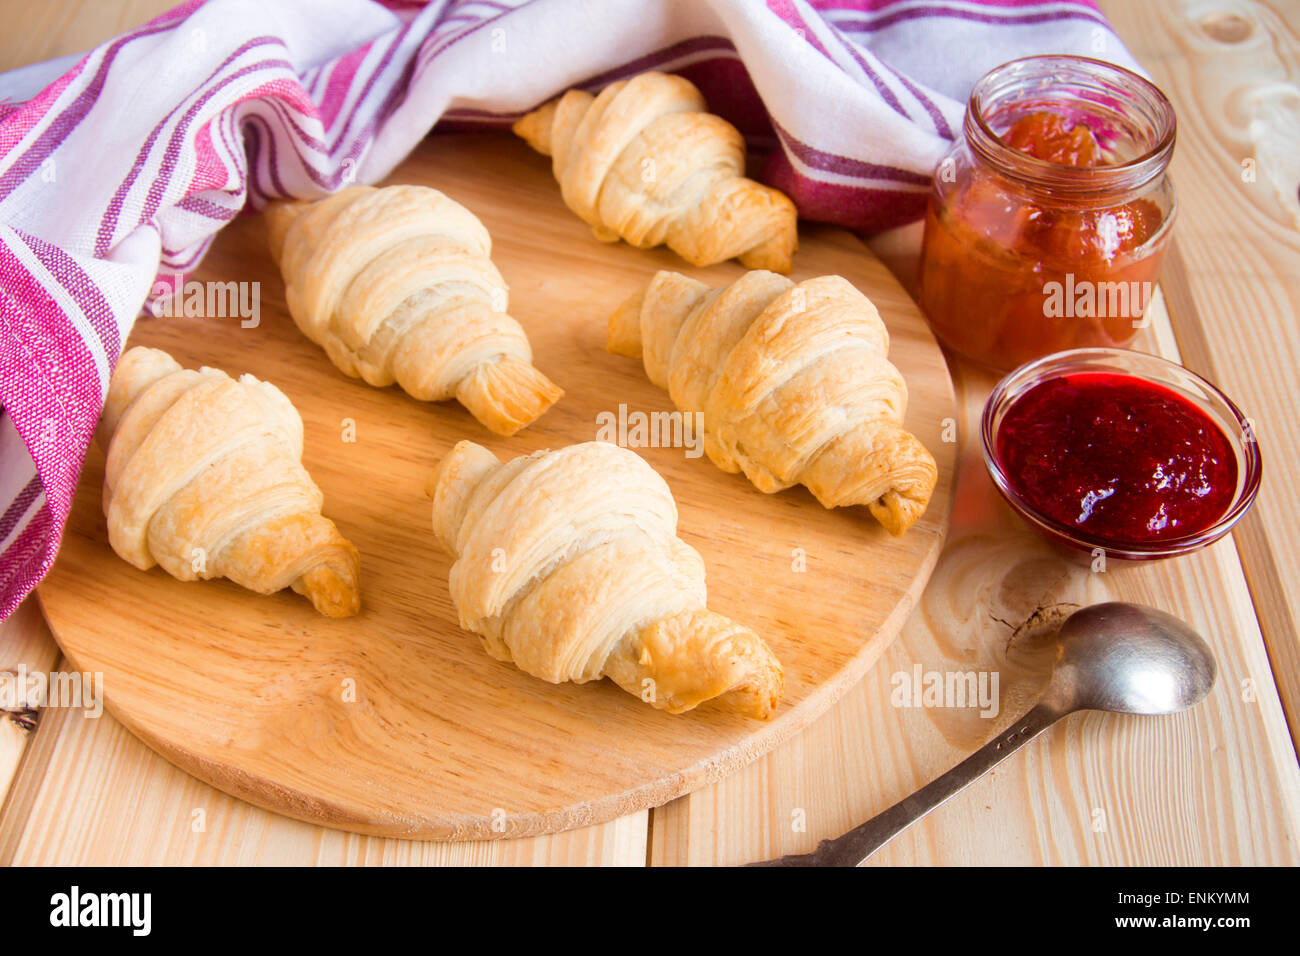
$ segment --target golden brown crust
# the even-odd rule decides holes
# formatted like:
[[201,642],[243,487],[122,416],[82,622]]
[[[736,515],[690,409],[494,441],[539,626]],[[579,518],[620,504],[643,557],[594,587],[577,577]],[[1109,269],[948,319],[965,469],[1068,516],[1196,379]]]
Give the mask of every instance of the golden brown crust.
[[591,442],[501,462],[485,448],[463,440],[443,459],[427,488],[433,499],[433,528],[440,543],[455,560],[448,581],[461,626],[480,635],[489,654],[548,682],[584,682],[607,677],[658,709],[679,714],[713,698],[726,708],[761,719],[770,718],[782,693],[783,673],[773,653],[753,631],[707,609],[703,560],[676,536],[677,509],[664,480],[637,455],[609,443]]
[[531,365],[532,352],[523,328],[507,313],[507,287],[489,258],[491,239],[477,217],[435,189],[405,185],[383,188],[354,186],[314,203],[272,203],[265,212],[271,249],[285,279],[287,305],[297,325],[347,374],[380,388],[395,382],[416,399],[434,401],[458,398],[482,424],[498,434],[509,435],[535,420],[561,397],[564,392]]
[[797,244],[796,210],[788,196],[744,177],[745,153],[742,136],[728,122],[707,112],[707,104],[693,84],[679,76],[650,72],[608,85],[597,97],[576,89],[522,117],[512,128],[536,150],[553,158],[553,168],[566,205],[590,225],[601,241],[623,240],[642,249],[664,244],[695,266],[706,266],[737,257],[746,266],[788,273]]
[[157,564],[182,581],[224,577],[264,595],[289,587],[307,596],[321,613],[335,618],[356,614],[360,605],[358,552],[320,512],[323,497],[302,465],[302,422],[289,400],[275,387],[246,374],[236,381],[217,369],[184,370],[164,351],[136,347],[123,354],[111,383],[99,434],[107,455],[103,498],[110,543],[119,556],[143,570]]
[[671,713],[682,713],[715,698],[719,707],[765,721],[773,716],[784,688],[784,673],[764,642],[751,630],[707,609],[693,609],[662,617],[642,627],[634,640],[622,642],[606,662],[606,673],[616,684]]
[[610,318],[609,351],[642,358],[650,380],[667,389],[678,409],[704,413],[704,449],[714,463],[728,472],[742,471],[758,489],[770,493],[803,483],[826,508],[864,504],[891,534],[900,535],[923,515],[937,480],[934,457],[903,425],[907,399],[905,382],[888,357],[888,334],[871,302],[842,277],[829,275],[796,283],[768,271],[751,271],[731,285],[712,290],[698,281],[665,270],[620,306]]

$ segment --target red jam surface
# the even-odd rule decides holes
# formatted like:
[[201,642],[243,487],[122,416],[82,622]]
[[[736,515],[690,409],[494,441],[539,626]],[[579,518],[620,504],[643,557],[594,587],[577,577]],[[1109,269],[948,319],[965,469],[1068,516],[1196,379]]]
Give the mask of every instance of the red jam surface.
[[1015,491],[1037,511],[1103,544],[1149,544],[1206,531],[1226,513],[1235,496],[1238,463],[1228,436],[1206,413],[1172,390],[1133,376],[1104,372],[1085,372],[1049,379],[1034,386],[1014,402],[1001,421],[996,438],[997,461]]
[[[964,355],[996,368],[1008,369],[1054,351],[1084,347],[1122,347],[1135,336],[1158,274],[1165,241],[1151,243],[1165,220],[1160,208],[1150,199],[1138,198],[1122,203],[1036,198],[1013,183],[982,166],[962,167],[941,200],[930,200],[923,242],[920,301],[934,329],[948,345]],[[1005,144],[1040,159],[1079,169],[1105,165],[1093,131],[1046,110],[1019,119],[1000,137]]]

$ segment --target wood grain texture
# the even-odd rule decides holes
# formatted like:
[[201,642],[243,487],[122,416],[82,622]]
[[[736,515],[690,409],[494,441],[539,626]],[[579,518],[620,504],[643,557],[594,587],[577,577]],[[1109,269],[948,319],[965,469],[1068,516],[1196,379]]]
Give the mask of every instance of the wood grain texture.
[[2,804],[17,771],[28,739],[38,722],[45,702],[28,679],[27,675],[48,674],[56,669],[61,656],[35,601],[25,601],[7,620],[0,622],[0,697],[0,804]]
[[642,866],[646,855],[647,812],[634,813],[606,824],[536,838],[453,843],[387,839],[319,827],[266,811],[214,789],[159,757],[109,715],[94,720],[75,710],[58,708],[46,712],[0,822],[0,865],[367,865],[462,866],[467,865]]
[[141,25],[178,5],[174,0],[58,0],[54,2],[31,3],[26,0],[0,0],[0,23],[4,23],[4,42],[0,44],[0,72],[66,55],[83,52],[120,33]]
[[[1049,627],[1023,626],[1039,611],[1118,599],[1159,607],[1187,620],[1210,641],[1222,673],[1210,697],[1191,712],[1161,719],[1092,714],[1071,716],[873,855],[869,865],[1294,864],[1300,861],[1300,779],[1275,687],[1231,538],[1193,557],[1100,572],[1064,560],[1005,506],[986,474],[979,449],[978,419],[995,377],[954,362],[961,414],[957,493],[949,539],[920,605],[880,662],[831,712],[785,745],[731,777],[652,812],[651,865],[729,865],[805,851],[875,815],[945,771],[1025,713],[1050,677]],[[985,719],[973,708],[894,707],[894,675],[909,675],[919,665],[924,673],[982,672],[999,675],[999,712]],[[1137,347],[1177,357],[1163,305],[1158,299]],[[880,245],[886,258],[915,240],[900,233]]]
[[[223,231],[193,281],[262,283],[261,317],[256,329],[216,317],[139,320],[129,343],[163,347],[187,367],[208,364],[275,382],[295,401],[306,422],[306,465],[325,493],[326,512],[363,554],[363,611],[354,619],[327,622],[291,591],[261,599],[228,582],[181,583],[157,569],[142,574],[111,553],[101,512],[102,454],[91,452],[57,565],[39,589],[43,608],[67,657],[82,672],[100,672],[112,714],[167,758],[218,788],[297,818],[373,834],[440,839],[515,837],[597,823],[665,802],[747,763],[817,717],[869,667],[899,631],[937,558],[949,513],[953,446],[941,440],[942,422],[956,414],[947,367],[918,309],[890,274],[857,240],[837,230],[806,229],[793,278],[841,274],[873,298],[891,332],[891,356],[910,385],[908,424],[939,461],[941,480],[926,515],[905,535],[893,539],[862,509],[825,510],[803,489],[768,496],[681,448],[636,448],[667,480],[678,502],[681,534],[706,560],[711,607],[756,629],[786,669],[786,694],[775,720],[764,724],[708,707],[679,718],[653,710],[608,683],[552,686],[486,656],[477,638],[459,629],[446,584],[449,562],[434,542],[423,486],[436,462],[462,437],[482,441],[504,458],[597,438],[601,413],[671,411],[670,398],[649,382],[639,364],[604,351],[608,313],[660,268],[682,268],[672,254],[601,243],[563,205],[546,161],[510,135],[491,132],[427,140],[390,180],[437,186],[478,214],[494,238],[493,258],[511,287],[511,311],[529,332],[538,366],[566,389],[566,398],[535,424],[507,441],[494,438],[455,403],[420,404],[396,389],[373,389],[340,374],[288,318],[258,217],[246,217]],[[727,264],[691,272],[720,285],[745,273]]]
[[1102,3],[1116,28],[1173,103],[1178,116],[1178,142],[1171,168],[1180,210],[1163,278],[1178,342],[1186,364],[1221,386],[1254,422],[1266,468],[1258,500],[1235,534],[1294,740],[1300,740],[1300,509],[1295,508],[1294,483],[1300,472],[1300,394],[1295,387],[1300,351],[1300,21],[1294,2],[1155,0],[1144,3]]

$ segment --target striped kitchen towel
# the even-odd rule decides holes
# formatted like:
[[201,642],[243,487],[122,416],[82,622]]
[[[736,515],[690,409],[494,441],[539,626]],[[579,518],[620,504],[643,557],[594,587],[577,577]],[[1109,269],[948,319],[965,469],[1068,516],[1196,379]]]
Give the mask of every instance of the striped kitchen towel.
[[1094,6],[1075,0],[443,0],[426,4],[359,0],[194,0],[85,54],[0,74],[0,617],[7,616],[51,567],[112,371],[124,339],[160,277],[186,272],[200,260],[217,230],[247,205],[259,210],[271,197],[316,197],[352,182],[383,178],[441,118],[446,126],[505,126],[527,109],[571,86],[591,88],[651,68],[680,72],[700,86],[712,109],[734,122],[765,159],[763,178],[795,199],[802,216],[871,231],[907,222],[921,214],[930,170],[960,127],[965,99],[975,80],[998,63],[1033,53],[1077,53],[1135,66]]

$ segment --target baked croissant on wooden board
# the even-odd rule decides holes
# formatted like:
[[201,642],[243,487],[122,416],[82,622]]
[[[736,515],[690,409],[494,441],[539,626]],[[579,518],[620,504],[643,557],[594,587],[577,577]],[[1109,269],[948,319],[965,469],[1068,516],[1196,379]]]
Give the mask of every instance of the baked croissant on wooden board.
[[355,615],[360,606],[358,550],[320,513],[323,496],[301,463],[304,425],[295,407],[277,387],[247,374],[236,380],[216,368],[184,369],[168,354],[156,349],[136,347],[124,353],[113,375],[97,434],[107,456],[103,496],[110,544],[120,557],[144,571],[157,564],[180,581],[225,577],[255,592],[268,595],[287,586],[308,597],[319,612],[332,618]]
[[745,146],[741,134],[725,120],[707,112],[707,104],[695,85],[678,76],[650,71],[606,86],[597,96],[575,89],[517,120],[512,129],[535,150],[553,158],[553,169],[566,205],[592,227],[597,238],[612,242],[621,239],[642,249],[664,244],[694,266],[706,266],[737,257],[746,267],[788,272],[797,243],[796,208],[783,193],[745,178]]
[[285,281],[287,306],[300,330],[324,349],[337,368],[376,387],[397,384],[414,398],[427,401],[459,400],[479,421],[495,433],[508,436],[539,418],[564,392],[533,366],[531,347],[522,326],[507,313],[507,286],[489,257],[492,243],[485,227],[470,211],[435,189],[413,185],[382,187],[354,186],[315,202],[274,202],[265,209],[271,248]]
[[727,472],[743,472],[757,488],[770,494],[803,483],[824,507],[863,505],[895,536],[904,533],[925,511],[938,477],[935,459],[903,425],[908,393],[902,375],[888,359],[889,335],[872,302],[841,276],[824,276],[797,283],[769,271],[751,271],[730,285],[715,289],[679,273],[660,271],[644,290],[628,298],[610,317],[608,347],[612,353],[642,358],[649,379],[667,390],[681,412],[703,412],[704,449],[714,463]]
[[461,626],[480,635],[489,654],[549,683],[586,682],[605,677],[659,709],[677,714],[713,699],[726,709],[764,720],[772,716],[783,690],[783,670],[765,643],[751,630],[707,608],[704,564],[699,553],[676,537],[677,509],[666,482],[638,455],[609,443],[589,442],[502,462],[487,448],[461,440],[443,460],[429,483],[435,535],[454,560],[448,581]]

